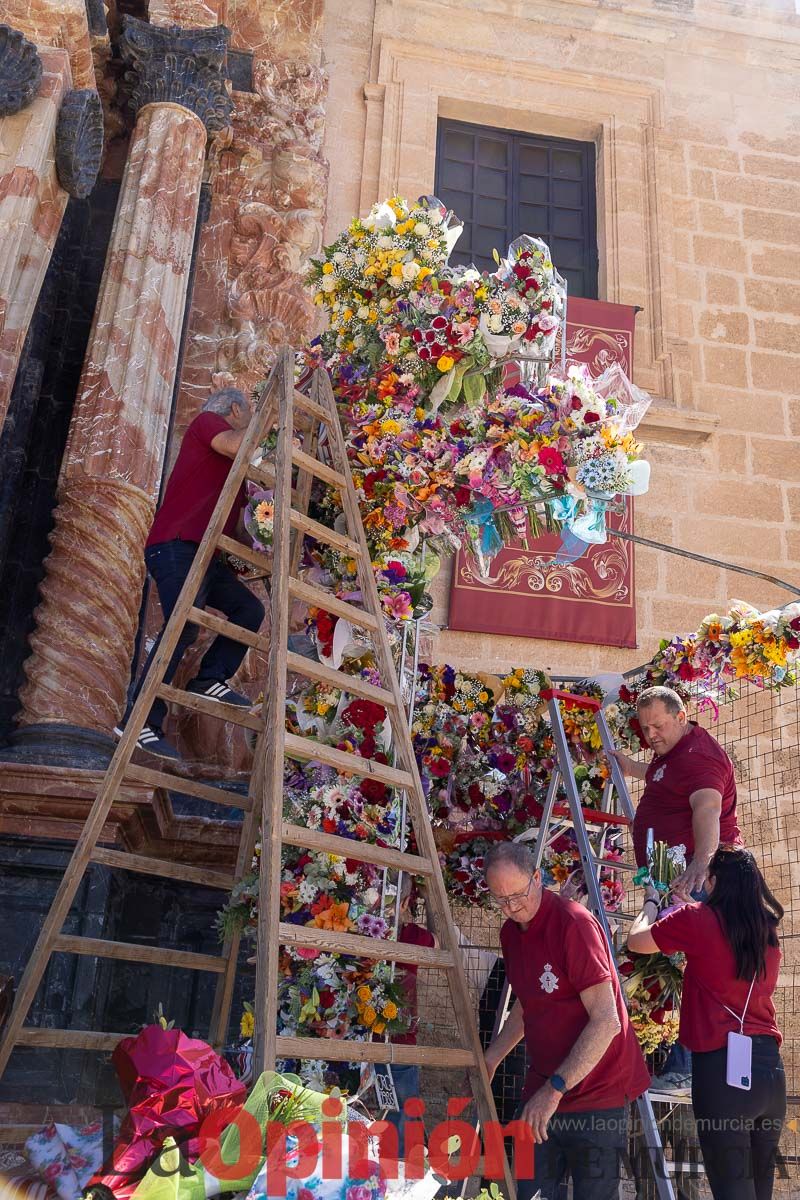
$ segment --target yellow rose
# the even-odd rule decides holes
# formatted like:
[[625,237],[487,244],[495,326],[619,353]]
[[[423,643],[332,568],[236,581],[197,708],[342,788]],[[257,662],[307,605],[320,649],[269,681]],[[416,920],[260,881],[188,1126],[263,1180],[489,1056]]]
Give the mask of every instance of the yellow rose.
[[368,1005],[363,1011],[362,1018],[365,1025],[369,1027],[373,1026],[377,1018],[377,1014],[374,1008]]
[[478,699],[481,703],[485,703],[489,700],[488,692],[483,691],[479,694]]
[[444,354],[437,360],[437,367],[443,374],[453,368],[455,361],[450,355]]
[[373,1026],[373,1032],[380,1034],[384,1032],[386,1027],[385,1022],[381,1021],[377,1021]]
[[371,998],[371,989],[368,985],[363,985],[358,988],[356,995],[358,1000],[364,1003],[368,1002]]
[[254,1016],[252,1012],[246,1010],[242,1015],[240,1022],[240,1035],[244,1038],[249,1038],[253,1036],[254,1032]]
[[387,1001],[382,1010],[382,1015],[388,1020],[392,1020],[397,1017],[398,1011],[396,1004],[392,1001]]
[[322,274],[332,274],[334,270],[333,264],[329,262],[325,262],[322,267]]

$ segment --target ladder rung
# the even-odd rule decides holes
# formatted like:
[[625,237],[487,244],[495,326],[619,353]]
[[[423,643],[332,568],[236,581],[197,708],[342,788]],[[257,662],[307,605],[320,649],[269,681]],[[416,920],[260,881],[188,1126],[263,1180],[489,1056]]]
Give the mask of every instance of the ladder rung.
[[210,802],[248,811],[252,808],[252,799],[246,795],[241,795],[218,788],[191,778],[186,778],[169,773],[151,769],[131,763],[125,770],[125,778],[176,793],[191,795]]
[[342,474],[316,458],[293,446],[292,451],[292,461],[300,469],[343,490],[346,486],[346,478]]
[[248,647],[267,652],[270,644],[269,639],[217,616],[205,610],[192,607],[188,613],[187,621],[201,626],[216,633],[221,634]]
[[294,393],[294,403],[301,409],[311,414],[321,421],[331,424],[332,418],[326,409],[295,388]]
[[664,1159],[664,1166],[668,1175],[689,1175],[693,1176],[705,1174],[705,1166],[700,1162],[678,1162]]
[[345,774],[351,774],[365,778],[374,778],[392,787],[409,788],[414,785],[414,777],[409,773],[369,759],[333,748],[311,738],[286,733],[284,741],[284,746],[287,757],[304,761],[321,762],[334,767]]
[[378,619],[366,611],[339,599],[330,593],[313,585],[304,582],[291,576],[288,581],[288,588],[290,595],[311,605],[344,618],[354,624],[370,630],[378,630]]
[[[246,478],[259,485],[265,488],[274,490],[275,486],[275,479],[274,470],[270,464],[263,462],[256,466],[251,464],[247,469]],[[293,503],[297,498],[297,492],[294,488],[291,493]]]
[[272,568],[272,560],[267,554],[255,550],[224,535],[220,535],[217,541],[217,547],[242,560],[258,567],[266,574],[271,574]]
[[275,478],[274,469],[269,465],[262,462],[257,465],[251,464],[247,467],[246,478],[251,481],[269,489],[274,489],[275,485]]
[[614,919],[632,922],[636,920],[638,914],[632,913],[626,913],[621,911],[605,909],[603,910],[607,917]]
[[449,968],[454,965],[452,955],[447,951],[348,933],[331,931],[309,926],[300,926],[282,922],[278,926],[278,938],[281,944],[289,946],[312,947],[326,953],[338,953],[375,960],[395,961],[427,968]]
[[291,525],[295,528],[321,542],[330,545],[355,558],[361,556],[360,546],[350,538],[322,524],[292,508],[289,514]]
[[54,939],[52,952],[64,952],[95,957],[136,962],[153,963],[162,966],[173,966],[187,969],[222,973],[226,966],[226,960],[219,956],[177,950],[164,947],[119,942],[103,939],[61,934]]
[[428,1065],[447,1068],[460,1068],[475,1066],[475,1058],[471,1051],[458,1049],[415,1045],[395,1045],[383,1042],[355,1042],[342,1039],[332,1039],[313,1037],[298,1038],[279,1035],[276,1040],[276,1053],[279,1057],[289,1059],[318,1058],[333,1061],[351,1061],[354,1057],[359,1061],[416,1065]]
[[133,871],[137,873],[197,884],[201,886],[215,887],[225,891],[230,891],[234,884],[235,880],[233,875],[202,867],[195,867],[97,846],[92,852],[91,860],[96,863],[111,867]]
[[567,708],[579,708],[597,712],[601,709],[602,703],[597,698],[575,694],[559,689],[548,688],[541,691],[541,698],[547,701],[556,699],[564,703]]
[[347,838],[300,826],[284,823],[282,827],[282,840],[286,844],[362,862],[367,862],[416,875],[433,875],[433,867],[429,860],[419,856],[361,841]]
[[325,683],[344,692],[360,696],[373,701],[388,709],[395,709],[394,696],[387,690],[376,686],[358,676],[350,675],[294,652],[288,651],[286,657],[288,670],[317,681]]
[[165,700],[185,708],[200,712],[217,719],[261,732],[263,726],[263,719],[242,706],[220,702],[197,694],[162,684],[156,694]]
[[51,1028],[45,1027],[41,1028],[28,1026],[20,1029],[15,1039],[15,1045],[42,1046],[52,1048],[87,1049],[101,1051],[112,1051],[125,1038],[129,1037],[131,1033],[116,1033],[96,1031]]
[[[595,809],[581,808],[585,825],[614,826],[627,827],[633,825],[633,820],[625,815],[605,812]],[[568,823],[572,823],[571,813],[567,805],[557,805],[553,807],[552,816],[557,817]]]
[[637,870],[636,865],[624,861],[612,860],[592,856],[592,862],[597,866],[610,870],[634,872]]

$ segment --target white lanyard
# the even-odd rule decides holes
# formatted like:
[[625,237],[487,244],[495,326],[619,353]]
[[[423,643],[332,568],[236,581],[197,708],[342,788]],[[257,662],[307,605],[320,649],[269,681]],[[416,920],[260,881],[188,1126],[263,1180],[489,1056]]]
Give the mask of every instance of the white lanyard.
[[744,1021],[751,997],[758,972],[757,970],[753,977],[741,1017],[740,1017],[730,1008],[726,1005],[722,1005],[735,1019],[739,1021],[740,1027],[739,1034],[743,1034]]

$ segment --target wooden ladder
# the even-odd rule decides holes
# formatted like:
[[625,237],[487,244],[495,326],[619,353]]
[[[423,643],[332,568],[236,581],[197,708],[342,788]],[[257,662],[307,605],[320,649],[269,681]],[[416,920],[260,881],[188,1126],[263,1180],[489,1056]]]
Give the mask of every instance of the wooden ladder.
[[[497,1116],[412,743],[330,381],[323,369],[313,373],[310,397],[295,389],[293,354],[283,350],[228,476],[194,561],[26,967],[0,1046],[0,1076],[16,1044],[109,1050],[125,1035],[95,1031],[37,1028],[23,1024],[53,952],[67,952],[216,972],[219,977],[212,1018],[211,1041],[221,1046],[227,1033],[239,948],[239,935],[228,938],[219,956],[64,935],[61,931],[86,870],[93,863],[229,890],[249,869],[261,825],[259,916],[257,935],[254,1065],[256,1072],[273,1067],[277,1058],[427,1065],[467,1069],[480,1127],[496,1129]],[[444,970],[449,986],[460,1044],[459,1048],[277,1036],[278,958],[281,945]],[[443,946],[434,949],[280,922],[281,851],[285,845],[341,856],[424,877]],[[233,875],[99,847],[98,841],[119,788],[128,780],[195,796],[246,812]],[[284,822],[282,811],[284,759],[325,763],[348,775],[373,778],[404,793],[419,853],[413,854]],[[139,766],[130,762],[155,697],[258,732],[248,797],[162,770]],[[397,759],[393,767],[285,731],[285,699],[289,672],[375,702],[385,708]],[[164,672],[187,621],[269,653],[262,713],[210,700],[164,684]],[[287,650],[290,601],[316,606],[365,630],[372,641],[381,687]],[[271,575],[271,636],[262,637],[193,606],[211,558],[222,548]],[[272,556],[249,549],[224,536],[222,530],[245,479],[275,489]],[[304,535],[347,553],[357,564],[363,608],[296,577]],[[314,477],[337,488],[345,516],[346,534],[311,519],[304,511]],[[278,422],[274,467],[251,464],[260,443]],[[294,445],[295,426],[305,418],[308,453]],[[318,433],[324,428],[332,466],[318,457]],[[514,1200],[514,1182],[504,1157],[505,1195]],[[298,472],[297,489],[292,488],[293,468]]]

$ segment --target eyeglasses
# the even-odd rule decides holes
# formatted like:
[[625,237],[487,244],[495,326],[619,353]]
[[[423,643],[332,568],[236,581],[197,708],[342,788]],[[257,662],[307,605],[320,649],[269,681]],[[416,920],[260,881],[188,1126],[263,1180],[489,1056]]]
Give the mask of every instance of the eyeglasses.
[[515,907],[523,903],[528,899],[535,875],[535,870],[530,876],[527,888],[524,891],[503,897],[498,897],[491,893],[490,896],[492,904],[499,909]]

